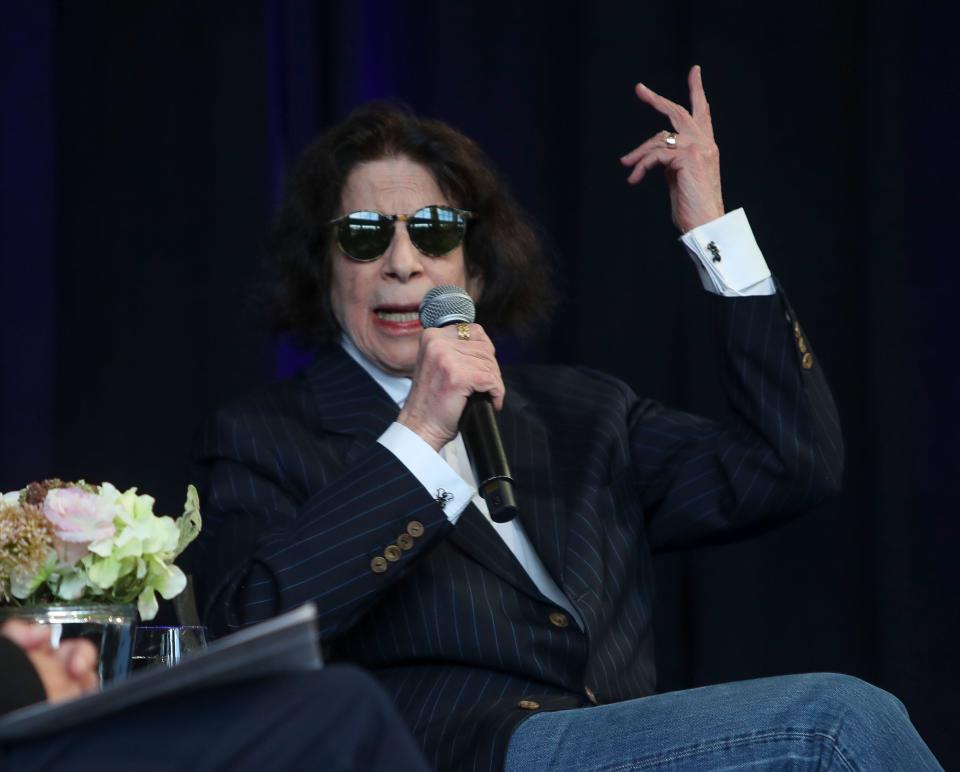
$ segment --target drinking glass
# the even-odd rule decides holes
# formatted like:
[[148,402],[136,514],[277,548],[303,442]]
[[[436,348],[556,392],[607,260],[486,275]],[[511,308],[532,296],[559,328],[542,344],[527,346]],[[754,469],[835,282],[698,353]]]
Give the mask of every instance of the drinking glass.
[[178,665],[184,656],[190,652],[204,648],[206,644],[205,628],[201,626],[173,626],[169,627],[151,626],[138,626],[135,633],[131,666],[133,670],[156,664],[171,667]]

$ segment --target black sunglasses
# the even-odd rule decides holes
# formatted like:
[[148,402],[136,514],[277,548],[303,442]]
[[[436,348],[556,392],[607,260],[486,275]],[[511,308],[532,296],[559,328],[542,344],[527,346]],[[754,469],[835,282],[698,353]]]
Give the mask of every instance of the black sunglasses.
[[374,211],[355,211],[329,222],[336,227],[337,241],[342,251],[349,257],[358,261],[367,262],[375,260],[385,253],[392,240],[397,220],[405,222],[408,235],[414,246],[426,256],[437,257],[447,254],[463,242],[467,220],[473,219],[473,214],[467,210],[441,205],[428,205],[410,214],[387,215]]

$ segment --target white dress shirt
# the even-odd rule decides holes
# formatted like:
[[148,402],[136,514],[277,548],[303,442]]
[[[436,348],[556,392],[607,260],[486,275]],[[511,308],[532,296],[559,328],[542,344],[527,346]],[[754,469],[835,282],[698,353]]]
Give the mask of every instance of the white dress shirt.
[[731,297],[775,294],[775,287],[770,272],[755,239],[743,209],[739,208],[682,235],[680,239],[694,263],[704,288],[713,293]]
[[[454,526],[471,500],[476,505],[518,560],[542,594],[567,612],[583,628],[582,618],[546,569],[517,518],[505,524],[492,521],[485,502],[478,492],[476,481],[460,434],[438,453],[413,431],[395,421],[377,440],[398,458],[433,497],[443,501],[444,512]],[[769,295],[776,292],[772,277],[742,209],[738,209],[682,235],[680,240],[693,260],[704,288],[712,293],[727,296]],[[341,343],[346,352],[382,387],[401,409],[411,389],[412,379],[388,374],[375,366],[358,350],[348,336],[343,335]]]

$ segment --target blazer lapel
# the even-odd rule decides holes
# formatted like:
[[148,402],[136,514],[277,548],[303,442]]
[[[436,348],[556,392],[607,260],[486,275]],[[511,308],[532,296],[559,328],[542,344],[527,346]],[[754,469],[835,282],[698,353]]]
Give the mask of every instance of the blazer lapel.
[[542,596],[533,581],[502,539],[479,509],[471,502],[460,516],[455,527],[448,535],[448,541],[506,582],[523,592],[537,598]]
[[518,516],[526,533],[548,571],[560,587],[564,587],[564,559],[567,536],[564,504],[555,480],[548,433],[546,427],[534,414],[524,398],[516,392],[508,390],[504,410],[499,414],[502,440],[516,485],[519,512]]
[[320,416],[319,420],[324,430],[354,438],[344,458],[348,464],[352,461],[375,441],[398,415],[398,408],[386,392],[351,358],[337,345],[321,351],[315,360],[304,372],[303,376],[308,383]]
[[[566,546],[566,531],[562,504],[554,484],[548,436],[544,425],[529,412],[526,401],[516,391],[508,391],[503,410],[498,414],[501,436],[516,486],[520,523],[546,568],[559,586],[563,587],[563,557]],[[462,550],[520,590],[538,598],[542,597],[529,575],[480,511],[471,504],[463,513],[449,539]]]

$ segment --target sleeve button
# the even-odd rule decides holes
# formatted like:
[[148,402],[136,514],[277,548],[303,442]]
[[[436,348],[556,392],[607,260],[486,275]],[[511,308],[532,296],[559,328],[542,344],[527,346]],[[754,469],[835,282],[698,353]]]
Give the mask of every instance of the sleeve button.
[[520,700],[517,704],[518,707],[527,710],[536,710],[540,708],[540,704],[538,702],[531,700]]
[[813,356],[809,351],[803,355],[802,360],[802,367],[808,370],[812,368],[813,364]]
[[407,533],[414,538],[418,538],[424,534],[424,526],[420,521],[414,520],[408,523],[406,529]]
[[414,542],[412,536],[406,533],[402,533],[397,539],[396,543],[401,549],[405,551],[410,550],[413,546]]
[[400,558],[402,553],[400,548],[395,545],[388,545],[384,551],[384,557],[391,562],[397,562]]
[[370,561],[371,570],[376,574],[381,574],[386,572],[388,566],[385,558],[381,556],[376,556]]

